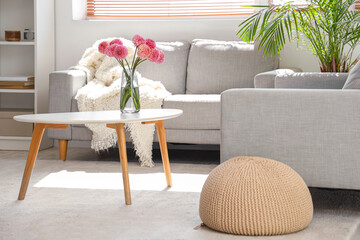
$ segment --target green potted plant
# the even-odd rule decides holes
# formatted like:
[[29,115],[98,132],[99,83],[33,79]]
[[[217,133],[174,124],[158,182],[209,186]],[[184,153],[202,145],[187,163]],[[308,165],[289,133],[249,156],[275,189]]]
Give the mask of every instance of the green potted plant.
[[259,43],[259,48],[264,50],[264,56],[269,56],[280,55],[286,43],[296,39],[298,46],[300,42],[317,57],[320,65],[321,72],[347,72],[358,61],[353,59],[354,50],[359,42],[360,36],[360,11],[356,11],[352,6],[359,0],[308,0],[306,5],[299,6],[292,2],[288,2],[282,5],[254,5],[251,7],[261,7],[262,9],[252,15],[240,24],[237,35],[240,39],[249,43],[253,41]]

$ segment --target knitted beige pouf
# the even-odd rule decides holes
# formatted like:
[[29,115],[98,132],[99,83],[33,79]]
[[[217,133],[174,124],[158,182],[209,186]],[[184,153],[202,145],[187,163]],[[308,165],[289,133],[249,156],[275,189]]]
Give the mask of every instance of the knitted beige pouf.
[[313,211],[313,206],[310,193],[304,181],[293,169],[286,165],[277,161],[258,157],[236,157],[225,162],[214,169],[209,175],[203,187],[200,200],[200,216],[205,225],[215,230],[228,233],[246,235],[269,235],[284,234],[298,231],[305,228],[312,221]]

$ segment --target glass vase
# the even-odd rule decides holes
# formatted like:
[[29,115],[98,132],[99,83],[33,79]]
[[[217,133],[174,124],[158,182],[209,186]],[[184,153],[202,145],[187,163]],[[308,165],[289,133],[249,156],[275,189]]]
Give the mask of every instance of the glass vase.
[[140,111],[140,98],[138,80],[138,74],[136,71],[132,74],[129,70],[124,70],[122,74],[121,84],[120,105],[120,109],[122,113],[136,113]]

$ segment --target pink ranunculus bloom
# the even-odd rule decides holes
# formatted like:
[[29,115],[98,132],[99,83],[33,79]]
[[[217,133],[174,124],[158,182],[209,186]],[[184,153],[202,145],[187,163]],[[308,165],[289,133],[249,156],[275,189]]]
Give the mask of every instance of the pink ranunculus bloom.
[[117,45],[114,50],[113,55],[114,57],[118,59],[122,59],[126,58],[126,57],[128,54],[128,50],[125,46],[121,45]]
[[106,47],[105,52],[106,55],[110,57],[114,57],[114,51],[117,46],[121,46],[117,44],[112,44],[114,45],[108,45],[110,46]]
[[119,45],[123,45],[123,42],[119,39],[115,39],[111,41],[109,45],[118,44]]
[[146,43],[146,42],[144,38],[137,34],[132,38],[133,43],[135,46],[136,47],[140,46],[141,45]]
[[138,48],[138,53],[137,51],[138,56],[142,59],[146,59],[149,58],[152,52],[152,50],[149,46],[145,44],[141,44]]
[[153,49],[149,58],[149,59],[151,62],[155,62],[155,64],[158,60],[160,55],[160,53],[158,49]]
[[105,49],[108,47],[108,43],[105,41],[104,41],[100,43],[98,47],[98,51],[101,53],[105,54]]
[[160,64],[164,62],[165,58],[164,52],[160,50],[159,51],[159,57],[156,63]]
[[151,49],[155,49],[156,47],[156,42],[153,40],[148,38],[147,40],[146,38],[146,45],[148,45]]

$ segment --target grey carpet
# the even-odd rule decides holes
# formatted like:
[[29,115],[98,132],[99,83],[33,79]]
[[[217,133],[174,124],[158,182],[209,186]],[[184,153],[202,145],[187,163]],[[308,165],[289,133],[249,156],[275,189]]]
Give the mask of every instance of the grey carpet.
[[[174,186],[170,189],[166,188],[161,164],[157,163],[155,168],[140,168],[133,158],[129,165],[130,179],[133,205],[125,206],[119,162],[110,153],[99,161],[97,155],[87,149],[70,149],[68,162],[57,161],[57,148],[40,152],[25,200],[16,201],[26,157],[26,152],[16,151],[0,151],[0,239],[8,240],[15,239],[88,239],[154,239],[158,240],[167,239],[225,239],[270,239],[318,239],[322,240],[339,239],[360,240],[360,191],[311,189],[315,209],[313,221],[305,230],[295,233],[281,236],[261,237],[237,236],[216,232],[205,227],[196,230],[192,229],[201,223],[198,213],[198,205],[201,188],[208,173],[216,166],[211,159],[217,159],[218,154],[208,153],[207,159],[203,159],[206,164],[197,161],[206,153],[202,152],[170,152]],[[158,162],[160,156],[155,156]],[[191,164],[194,160],[198,164]]]

